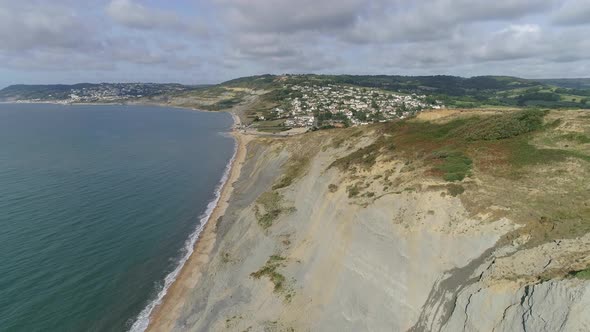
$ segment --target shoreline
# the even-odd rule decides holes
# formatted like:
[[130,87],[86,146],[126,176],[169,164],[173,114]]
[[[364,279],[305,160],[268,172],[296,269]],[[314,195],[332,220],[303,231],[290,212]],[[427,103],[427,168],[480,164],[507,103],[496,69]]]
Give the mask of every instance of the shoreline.
[[[174,323],[176,318],[186,299],[186,293],[197,285],[201,275],[200,268],[209,261],[211,251],[216,243],[216,231],[217,221],[224,215],[227,208],[229,199],[233,191],[233,185],[241,173],[241,167],[245,160],[246,154],[246,145],[252,138],[240,133],[237,129],[241,122],[237,115],[230,113],[235,123],[230,134],[236,141],[235,153],[231,161],[227,178],[221,187],[217,201],[194,243],[193,250],[164,294],[162,298],[153,302],[154,304],[146,317],[139,316],[130,331],[150,331],[169,330]],[[144,324],[137,324],[141,318],[145,319]]]

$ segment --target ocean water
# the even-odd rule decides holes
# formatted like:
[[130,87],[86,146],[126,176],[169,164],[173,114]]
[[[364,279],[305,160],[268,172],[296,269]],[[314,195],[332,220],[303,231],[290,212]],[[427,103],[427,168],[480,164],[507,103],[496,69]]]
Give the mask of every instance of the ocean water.
[[216,191],[234,152],[234,140],[227,135],[232,123],[229,114],[197,112],[166,108],[137,106],[71,106],[34,104],[0,104],[0,331],[125,331],[143,326],[150,307],[162,292],[166,280],[171,282],[202,219],[216,198]]

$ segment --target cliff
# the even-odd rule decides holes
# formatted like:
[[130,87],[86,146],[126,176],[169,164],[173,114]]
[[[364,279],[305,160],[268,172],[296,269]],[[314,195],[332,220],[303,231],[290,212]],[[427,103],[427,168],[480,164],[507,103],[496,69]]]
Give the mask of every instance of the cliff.
[[590,184],[585,181],[590,171],[590,144],[582,138],[590,133],[588,114],[578,111],[542,113],[464,112],[446,111],[426,112],[414,120],[356,128],[323,131],[287,138],[253,138],[247,145],[248,154],[224,215],[210,224],[209,258],[196,268],[186,265],[194,281],[172,305],[167,300],[151,323],[150,330],[163,331],[493,331],[582,331],[590,329],[590,284],[585,271],[590,265],[589,205]]

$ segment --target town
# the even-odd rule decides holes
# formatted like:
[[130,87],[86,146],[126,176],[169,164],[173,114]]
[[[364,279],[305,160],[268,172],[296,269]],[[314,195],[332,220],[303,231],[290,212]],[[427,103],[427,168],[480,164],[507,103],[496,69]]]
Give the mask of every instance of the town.
[[282,125],[285,129],[306,127],[310,128],[343,127],[362,125],[377,122],[384,122],[396,119],[403,119],[411,116],[425,109],[437,109],[445,107],[441,102],[423,95],[409,94],[401,94],[396,92],[377,89],[331,84],[325,85],[305,85],[285,84],[283,88],[286,97],[280,101],[280,105],[267,114],[257,117],[259,121],[284,119]]
[[140,98],[166,94],[171,95],[192,90],[192,86],[177,84],[141,83],[102,83],[96,84],[82,83],[73,85],[54,85],[42,86],[42,90],[35,86],[31,86],[17,85],[9,87],[5,91],[8,96],[4,99],[22,103],[33,102],[51,102],[63,104],[82,103],[104,103],[123,102]]

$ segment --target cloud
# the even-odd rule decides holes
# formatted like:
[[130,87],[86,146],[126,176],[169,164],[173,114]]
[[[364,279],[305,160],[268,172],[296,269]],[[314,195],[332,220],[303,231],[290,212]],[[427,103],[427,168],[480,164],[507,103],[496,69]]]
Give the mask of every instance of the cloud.
[[[70,72],[71,77],[108,77],[138,80],[152,77],[152,81],[177,79],[182,80],[221,80],[250,74],[291,72],[401,74],[455,74],[459,75],[508,74],[539,77],[563,72],[563,76],[580,76],[583,69],[590,68],[590,62],[585,55],[590,51],[590,40],[584,37],[590,34],[590,2],[585,0],[420,0],[215,0],[211,1],[119,0],[56,0],[51,2],[40,0],[0,0],[0,70],[10,68],[16,72]],[[0,79],[18,81],[17,77]]]
[[522,25],[511,25],[503,29],[492,34],[491,38],[482,42],[481,46],[475,47],[474,58],[477,60],[491,60],[498,61],[509,60],[533,57],[544,52],[545,45],[542,40],[547,36],[543,36],[540,26],[533,24],[524,24]]
[[100,48],[100,43],[92,37],[92,28],[86,24],[78,15],[67,7],[52,4],[21,1],[23,2],[0,3],[0,51],[9,52],[23,51],[33,49],[59,48],[64,49],[84,49],[88,50]]
[[563,4],[554,14],[552,18],[553,22],[559,25],[566,25],[564,26],[573,25],[590,24],[590,2],[583,0],[571,0],[563,3]]
[[301,31],[338,29],[352,25],[356,16],[368,6],[366,1],[360,0],[326,0],[322,1],[310,0],[291,1],[287,0],[217,0],[225,14],[224,16],[228,23],[237,28],[249,31],[281,33],[293,33]]
[[467,24],[476,23],[484,23],[498,21],[509,21],[536,14],[548,10],[551,6],[554,0],[507,0],[485,1],[461,0],[433,0],[416,2],[409,5],[405,2],[399,1],[390,6],[386,6],[366,17],[360,16],[355,25],[346,35],[347,40],[358,43],[385,42],[426,41],[452,37],[456,30]]
[[186,19],[174,11],[147,7],[132,0],[113,0],[106,6],[106,13],[110,18],[119,24],[128,28],[142,30],[167,30],[204,36],[208,33],[206,27],[198,22],[190,22]]

